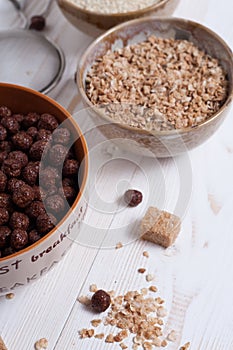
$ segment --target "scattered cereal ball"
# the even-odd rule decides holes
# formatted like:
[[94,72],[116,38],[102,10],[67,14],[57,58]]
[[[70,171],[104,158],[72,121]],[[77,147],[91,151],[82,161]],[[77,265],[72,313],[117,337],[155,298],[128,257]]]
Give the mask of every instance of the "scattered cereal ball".
[[58,127],[58,123],[56,119],[53,115],[45,113],[46,114],[42,114],[38,123],[38,129],[44,129],[52,131],[56,129]]
[[13,191],[13,195],[12,197],[13,201],[18,207],[23,208],[24,208],[30,204],[34,199],[34,191],[32,187],[26,184],[16,189],[14,193]]
[[0,208],[0,226],[4,225],[8,222],[9,218],[9,214],[7,209],[5,208]]
[[55,226],[57,221],[55,217],[51,214],[45,214],[47,213],[39,215],[36,221],[36,223],[37,229],[40,234],[46,234],[52,230]]
[[35,200],[37,201],[34,201],[26,208],[25,213],[32,219],[37,219],[38,216],[42,214],[46,213],[43,203],[41,201]]
[[4,208],[8,210],[9,211],[13,210],[12,209],[12,203],[11,196],[9,194],[5,193],[0,193],[0,208]]
[[48,197],[47,197],[45,202],[47,210],[52,212],[56,214],[60,213],[64,210],[65,206],[64,201],[60,195],[53,195]]
[[16,178],[10,178],[12,179],[8,180],[7,187],[8,191],[12,193],[13,192],[18,188],[26,184],[25,183],[25,182]]
[[141,192],[137,190],[131,190],[133,189],[126,191],[124,195],[124,200],[126,204],[131,207],[135,207],[141,203],[143,198],[143,196]]
[[4,141],[5,140],[7,136],[7,132],[6,128],[2,125],[0,123],[0,141]]
[[38,133],[38,132],[37,128],[32,126],[33,127],[29,127],[27,130],[27,133],[34,139],[35,139]]
[[36,136],[36,140],[39,141],[41,140],[46,141],[50,141],[51,139],[51,131],[49,130],[44,129],[40,129],[39,131],[38,129],[38,132]]
[[40,117],[37,113],[28,113],[24,118],[22,122],[22,125],[26,128],[28,128],[35,125],[38,121]]
[[1,170],[0,172],[0,192],[4,192],[7,184],[7,177]]
[[0,248],[4,248],[7,245],[10,238],[11,230],[10,231],[9,227],[5,226],[0,226]]
[[64,161],[67,154],[67,150],[63,145],[59,144],[57,144],[50,149],[49,154],[49,159],[51,163],[53,166],[57,166],[62,165]]
[[91,301],[91,303],[92,307],[95,311],[100,313],[103,312],[109,308],[111,301],[110,295],[104,291],[103,290],[99,290],[92,296]]
[[20,149],[24,150],[28,150],[31,146],[33,142],[33,140],[31,136],[25,131],[20,131],[12,137],[12,141],[15,146]]
[[32,30],[42,31],[45,27],[46,23],[46,21],[44,17],[40,15],[34,15],[36,16],[32,16],[30,22],[29,29]]
[[52,135],[54,143],[58,143],[60,144],[67,145],[69,143],[71,134],[70,135],[70,131],[66,128],[56,128],[58,129],[54,130],[53,135]]
[[28,235],[26,231],[22,229],[16,229],[12,232],[11,237],[11,245],[14,249],[19,250],[23,248],[27,245],[28,241]]
[[16,134],[19,131],[20,127],[19,123],[17,121],[14,117],[4,117],[6,118],[2,118],[1,123],[7,130],[8,131],[12,134]]
[[38,241],[41,237],[37,231],[35,230],[31,230],[33,231],[30,231],[28,235],[29,243],[32,244]]
[[45,141],[41,140],[36,142],[31,146],[29,153],[29,155],[33,160],[40,161],[42,157],[44,150],[46,155],[47,150],[46,147],[49,144]]
[[0,106],[0,117],[10,117],[12,113],[10,109],[8,107],[4,106]]
[[40,171],[39,178],[39,182],[41,187],[48,188],[52,186],[55,186],[56,182],[59,178],[58,170],[52,167],[48,167]]
[[79,164],[77,160],[73,159],[66,159],[64,163],[63,170],[63,174],[65,177],[77,175],[78,174]]
[[28,216],[20,212],[13,212],[13,213],[11,217],[9,222],[9,226],[14,230],[14,229],[18,229],[18,228],[23,230],[27,230],[29,226],[29,220]]
[[2,165],[2,171],[9,177],[19,177],[21,173],[21,169],[22,167],[20,163],[16,160],[7,158],[8,159],[5,159]]
[[68,202],[71,203],[73,202],[76,196],[76,192],[74,188],[70,186],[65,186],[59,189],[59,193],[60,195],[65,197]]
[[28,163],[28,157],[24,152],[20,151],[12,151],[14,152],[10,152],[8,156],[8,159],[13,159],[18,162],[22,166],[20,167],[25,167]]
[[38,178],[39,172],[39,162],[29,162],[27,166],[23,169],[22,174],[22,176],[26,183],[32,186],[33,185],[35,185]]

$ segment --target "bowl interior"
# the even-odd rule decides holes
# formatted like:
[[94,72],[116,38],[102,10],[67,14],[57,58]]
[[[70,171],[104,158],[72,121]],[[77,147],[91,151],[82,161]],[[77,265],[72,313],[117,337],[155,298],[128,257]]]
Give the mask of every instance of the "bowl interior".
[[[124,23],[110,30],[92,43],[84,54],[79,64],[78,77],[78,86],[84,100],[88,106],[93,107],[85,92],[85,82],[87,73],[95,61],[97,59],[103,56],[108,50],[112,51],[123,47],[143,41],[151,35],[163,38],[170,38],[187,40],[194,43],[197,47],[213,57],[218,59],[220,63],[227,73],[229,82],[229,91],[228,98],[224,105],[228,104],[232,98],[233,82],[233,69],[232,52],[225,42],[216,34],[207,28],[197,23],[187,20],[176,18],[162,18],[148,17]],[[131,130],[141,132],[142,130],[131,128]],[[190,128],[182,129],[186,132]],[[214,115],[209,119],[213,119]],[[130,128],[128,126],[123,127]]]
[[[78,202],[83,192],[87,180],[88,166],[88,154],[86,142],[77,124],[71,119],[71,115],[59,104],[50,98],[34,90],[11,84],[0,83],[0,106],[4,105],[10,108],[13,113],[21,113],[25,114],[29,112],[36,112],[39,114],[46,113],[53,114],[58,120],[61,123],[65,121],[65,127],[69,129],[72,134],[73,140],[75,141],[74,146],[75,153],[77,158],[82,165],[80,168],[79,177],[79,192],[71,208],[70,209],[56,227],[37,242],[24,249],[19,252],[20,254],[29,248],[31,249],[35,245],[50,235],[64,222]],[[8,255],[5,259],[9,259]]]

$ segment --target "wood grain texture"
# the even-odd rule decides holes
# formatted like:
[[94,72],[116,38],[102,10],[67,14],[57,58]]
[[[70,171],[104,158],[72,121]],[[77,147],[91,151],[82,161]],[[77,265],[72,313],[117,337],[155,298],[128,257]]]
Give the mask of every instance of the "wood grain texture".
[[[138,268],[145,267],[149,273],[155,274],[155,283],[158,288],[158,295],[165,299],[168,312],[165,328],[166,335],[172,328],[178,331],[178,340],[174,343],[169,343],[167,350],[176,350],[187,341],[191,341],[191,350],[233,350],[233,344],[233,277],[232,251],[233,241],[232,228],[233,188],[232,184],[233,172],[233,143],[232,132],[233,128],[232,109],[227,120],[218,132],[205,144],[186,155],[173,160],[153,161],[133,156],[121,151],[115,146],[107,141],[92,127],[92,123],[81,110],[82,106],[74,80],[74,74],[80,56],[92,39],[74,28],[64,19],[55,2],[47,19],[48,25],[45,34],[59,44],[66,54],[66,67],[62,80],[50,95],[70,111],[85,133],[89,142],[92,170],[89,185],[89,208],[81,231],[76,242],[61,262],[40,280],[17,292],[13,300],[0,299],[0,333],[10,350],[32,349],[36,340],[43,337],[48,338],[50,350],[90,350],[107,350],[111,346],[101,341],[92,339],[83,341],[79,340],[78,329],[89,327],[93,314],[77,301],[77,295],[88,294],[90,284],[96,283],[99,288],[114,290],[120,294],[130,290],[139,289],[149,285],[144,275],[137,273]],[[182,230],[174,246],[165,250],[150,243],[138,240],[139,233],[138,228],[139,222],[148,205],[156,205],[164,209],[178,212],[182,217]],[[215,0],[181,0],[174,15],[192,19],[205,24],[220,34],[233,47],[233,35],[232,4],[230,0],[219,1]],[[125,208],[120,198],[128,187],[140,188],[143,192],[145,199],[141,206],[134,209]],[[0,17],[4,13],[3,25],[19,25],[15,17],[8,10],[4,1],[0,0]],[[45,1],[26,1],[26,12],[28,16],[42,12]],[[115,246],[118,241],[123,241],[124,247],[116,251]],[[150,253],[150,259],[146,258],[141,254],[145,249]],[[110,349],[119,349],[119,345],[112,345]]]

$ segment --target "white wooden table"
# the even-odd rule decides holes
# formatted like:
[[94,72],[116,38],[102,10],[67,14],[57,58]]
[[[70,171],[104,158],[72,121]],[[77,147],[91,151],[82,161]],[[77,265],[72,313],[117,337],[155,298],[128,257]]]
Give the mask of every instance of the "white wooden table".
[[[179,333],[177,342],[168,344],[167,350],[176,350],[187,341],[191,341],[191,350],[233,350],[233,344],[233,199],[233,122],[231,109],[228,118],[218,132],[202,146],[186,155],[173,160],[166,160],[152,163],[148,160],[123,154],[115,147],[92,138],[91,150],[94,167],[100,168],[93,180],[87,215],[77,243],[73,245],[66,257],[48,274],[26,288],[18,290],[12,300],[0,298],[0,334],[10,350],[32,350],[36,340],[45,337],[49,342],[48,350],[97,349],[119,349],[119,345],[110,345],[95,339],[80,341],[77,330],[89,326],[93,315],[84,308],[77,300],[78,295],[88,294],[90,284],[96,283],[98,287],[107,290],[114,290],[119,294],[147,286],[144,276],[137,273],[138,267],[144,267],[156,276],[155,283],[159,290],[159,295],[166,300],[166,306],[169,312],[166,321],[166,331],[174,329]],[[64,18],[54,3],[48,19],[48,26],[45,33],[62,47],[66,56],[66,69],[61,83],[49,94],[73,114],[81,109],[81,102],[73,78],[78,59],[92,39],[72,27]],[[149,205],[158,205],[163,208],[173,211],[177,208],[182,212],[182,231],[174,246],[166,250],[136,239],[138,222]],[[213,29],[233,47],[233,6],[231,0],[182,0],[174,15],[199,21]],[[145,199],[142,205],[135,209],[121,209],[117,199],[129,187],[142,189]],[[26,4],[25,12],[29,15],[38,14],[44,5],[44,1],[29,0]],[[8,18],[4,17],[5,22],[17,24],[12,12]],[[88,129],[79,113],[76,117],[83,128]],[[124,242],[124,247],[118,250],[114,249],[115,244],[120,241]],[[145,249],[151,254],[149,260],[141,255]],[[0,6],[4,6],[4,0],[0,0]]]

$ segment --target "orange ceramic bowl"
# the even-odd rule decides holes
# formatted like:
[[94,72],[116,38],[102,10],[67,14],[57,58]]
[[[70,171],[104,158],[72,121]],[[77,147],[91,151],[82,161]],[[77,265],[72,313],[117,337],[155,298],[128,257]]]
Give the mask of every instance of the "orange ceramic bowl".
[[84,194],[86,186],[88,171],[88,152],[86,142],[77,124],[73,121],[69,112],[56,102],[50,98],[38,92],[28,88],[10,84],[0,83],[0,105],[8,106],[14,113],[21,113],[36,112],[40,114],[45,113],[54,114],[60,123],[66,121],[66,127],[70,129],[72,135],[76,140],[74,146],[77,159],[83,163],[79,173],[80,180],[79,182],[80,190],[75,201],[69,211],[53,230],[47,234],[41,239],[32,245],[12,255],[0,259],[0,295],[8,293],[21,286],[26,285],[43,275],[57,262],[60,260],[75,239],[78,232],[82,220],[85,214],[86,204]]

